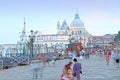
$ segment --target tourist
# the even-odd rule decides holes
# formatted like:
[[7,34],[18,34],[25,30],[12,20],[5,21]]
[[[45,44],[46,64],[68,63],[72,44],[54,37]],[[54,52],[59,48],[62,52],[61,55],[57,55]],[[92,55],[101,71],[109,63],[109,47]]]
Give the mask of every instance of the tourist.
[[109,58],[110,60],[109,50],[106,50],[105,53],[106,64],[109,65]]
[[93,47],[92,51],[92,55],[95,55],[96,53],[96,51]]
[[72,59],[72,52],[70,50],[68,53],[68,57],[71,61]]
[[116,49],[114,48],[111,53],[111,57],[113,60],[115,65],[115,57]]
[[74,75],[73,79],[74,80],[74,78],[77,78],[77,80],[80,80],[80,72],[82,75],[82,70],[81,63],[78,63],[77,59],[75,58],[72,60],[74,61],[73,70],[73,77]]
[[80,60],[84,59],[83,58],[83,51],[82,49],[79,53]]
[[70,61],[67,65],[67,71],[68,69],[67,74],[70,75],[72,74],[72,67],[71,69],[72,62]]
[[53,67],[55,67],[56,60],[56,56],[54,54],[52,60]]
[[101,49],[100,49],[100,56],[101,58],[103,54],[103,50]]
[[64,66],[62,75],[61,76],[61,80],[72,80],[72,67],[71,69],[72,62],[70,62]]
[[89,51],[86,47],[85,51],[84,55],[85,53],[85,59],[89,59]]
[[74,50],[72,53],[72,61],[75,57],[76,59],[76,54]]
[[120,56],[120,52],[117,48],[115,55],[115,59],[116,63],[118,66],[119,68]]
[[40,61],[36,62],[37,61],[33,62],[35,61],[31,62],[31,66],[33,74],[33,78],[32,76],[33,79],[38,79],[38,72],[41,68],[40,69],[40,64],[38,62]]

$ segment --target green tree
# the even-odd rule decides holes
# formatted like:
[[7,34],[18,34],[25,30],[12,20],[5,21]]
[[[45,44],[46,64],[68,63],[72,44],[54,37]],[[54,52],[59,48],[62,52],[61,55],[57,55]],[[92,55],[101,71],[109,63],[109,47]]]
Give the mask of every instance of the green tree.
[[120,41],[120,30],[116,36],[115,35],[114,41],[116,42]]

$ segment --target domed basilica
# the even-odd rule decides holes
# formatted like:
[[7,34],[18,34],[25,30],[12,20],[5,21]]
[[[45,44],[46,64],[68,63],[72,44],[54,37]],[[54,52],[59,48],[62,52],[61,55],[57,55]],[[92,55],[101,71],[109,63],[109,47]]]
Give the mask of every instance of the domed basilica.
[[69,26],[65,20],[64,20],[62,24],[62,26],[58,20],[57,27],[57,33],[60,34],[69,35],[73,43],[74,42],[81,42],[84,47],[86,47],[91,38],[91,36],[86,29],[83,22],[81,20],[79,16],[80,15],[76,13],[74,19]]
[[[55,34],[42,34],[38,33],[35,35],[35,39],[33,45],[34,52],[32,53],[38,53],[36,54],[42,53],[46,53],[50,52],[51,53],[57,50],[63,50],[67,48],[70,43],[82,43],[82,45],[85,49],[85,47],[90,47],[90,44],[92,40],[92,37],[88,32],[85,27],[83,22],[80,19],[79,15],[77,14],[75,14],[75,16],[73,20],[69,26],[65,20],[64,20],[62,24],[61,25],[59,21],[58,20],[57,27],[57,33]],[[25,21],[24,23],[24,28],[22,33],[20,37],[20,38],[24,45],[25,43],[27,44],[26,41],[26,36],[23,35],[26,35],[25,30]],[[32,41],[29,41],[30,40],[32,39],[29,37],[28,36],[28,43]],[[31,36],[33,36],[33,32],[32,31]],[[25,47],[27,48],[27,45]]]

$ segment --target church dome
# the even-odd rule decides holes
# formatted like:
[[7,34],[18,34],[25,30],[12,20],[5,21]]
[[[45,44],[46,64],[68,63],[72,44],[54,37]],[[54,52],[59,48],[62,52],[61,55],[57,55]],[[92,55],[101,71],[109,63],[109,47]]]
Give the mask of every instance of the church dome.
[[68,30],[69,29],[69,25],[67,24],[65,20],[64,20],[62,25],[60,29],[63,30]]
[[84,24],[80,19],[78,14],[75,14],[75,17],[71,24],[71,26],[78,27],[84,27]]
[[19,36],[22,37],[20,38],[27,37],[27,35],[23,33]]

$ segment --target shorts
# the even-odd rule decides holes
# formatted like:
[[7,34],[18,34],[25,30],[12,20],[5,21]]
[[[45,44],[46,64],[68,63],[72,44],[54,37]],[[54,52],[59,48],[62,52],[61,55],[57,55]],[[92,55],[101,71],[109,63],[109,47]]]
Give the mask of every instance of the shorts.
[[119,59],[116,59],[116,63],[119,63]]

